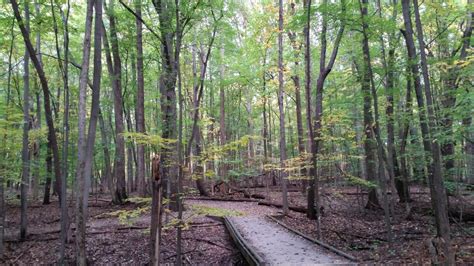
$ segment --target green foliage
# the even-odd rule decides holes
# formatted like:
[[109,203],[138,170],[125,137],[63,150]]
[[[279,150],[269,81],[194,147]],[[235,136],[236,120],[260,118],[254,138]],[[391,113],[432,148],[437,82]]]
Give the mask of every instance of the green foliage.
[[128,142],[153,146],[154,147],[158,147],[163,149],[167,149],[171,148],[171,145],[176,143],[178,141],[175,139],[169,139],[163,138],[159,135],[133,132],[124,132],[123,135],[124,137]]
[[363,187],[364,188],[369,189],[373,189],[378,188],[378,185],[371,181],[367,180],[354,176],[350,175],[346,175],[346,178],[350,184]]

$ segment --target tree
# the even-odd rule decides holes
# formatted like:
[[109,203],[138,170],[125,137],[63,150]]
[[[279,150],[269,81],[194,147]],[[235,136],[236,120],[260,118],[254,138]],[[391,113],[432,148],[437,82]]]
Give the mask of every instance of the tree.
[[[312,80],[311,71],[311,45],[310,36],[311,14],[311,0],[305,0],[306,23],[304,27],[303,32],[305,40],[305,52],[304,56],[305,60],[305,84],[306,106],[306,116],[308,131],[308,145],[311,152],[314,150],[314,134],[312,122],[311,93]],[[308,218],[312,219],[316,219],[316,214],[313,207],[315,199],[315,166],[314,168],[316,158],[313,155],[311,158],[311,166],[309,170],[309,175],[310,177],[308,186],[307,197],[307,214]]]
[[[367,21],[368,7],[367,9],[368,1],[366,0],[362,0],[360,4],[362,24],[362,31],[363,35],[362,42],[363,62],[361,83],[364,94],[364,108],[365,106],[367,98],[369,98],[371,93],[373,102],[374,124],[365,124],[365,130],[370,132],[375,136],[378,162],[378,172],[379,182],[383,195],[383,205],[385,216],[385,220],[389,242],[391,242],[393,238],[391,230],[391,225],[389,209],[389,205],[386,186],[387,180],[386,176],[387,158],[382,140],[380,135],[380,119],[377,93],[374,83],[374,79],[370,54],[368,31],[368,25]],[[370,200],[370,195],[368,204],[366,205],[369,206]]]
[[284,169],[285,167],[285,161],[287,160],[286,147],[285,123],[284,100],[284,93],[283,60],[283,1],[279,0],[279,18],[278,27],[279,31],[278,36],[278,80],[279,84],[278,97],[278,101],[280,121],[280,139],[279,143],[280,153],[280,165],[281,169],[280,174],[282,185],[282,191],[283,211],[284,215],[288,215],[287,182],[287,176]]
[[[415,91],[419,109],[421,130],[422,130],[423,144],[426,156],[432,156],[433,161],[428,163],[428,177],[430,182],[431,201],[433,206],[437,231],[437,235],[440,239],[442,251],[449,262],[451,259],[449,227],[449,222],[447,214],[447,201],[446,192],[444,188],[442,177],[441,160],[439,145],[437,141],[432,141],[430,137],[430,127],[432,130],[434,126],[433,100],[431,94],[430,82],[424,49],[420,49],[420,53],[423,77],[425,84],[425,94],[428,112],[428,119],[425,114],[425,108],[418,67],[415,44],[413,37],[413,31],[410,10],[410,1],[406,0],[402,0],[402,8],[405,27],[405,36],[408,54],[411,65],[411,69],[415,82]],[[424,47],[423,34],[418,12],[417,1],[414,0],[416,25],[419,40],[420,47]],[[430,122],[428,127],[427,119]]]
[[[290,78],[293,80],[295,88],[295,94],[296,114],[297,130],[298,150],[300,157],[305,153],[304,134],[303,130],[301,94],[300,91],[301,89],[300,78],[298,74],[299,69],[299,55],[301,48],[301,44],[298,44],[296,39],[297,35],[295,32],[289,31],[288,34],[290,41],[294,51],[295,63],[294,61],[295,67],[295,74]],[[303,193],[306,193],[306,179],[304,179],[302,183],[303,185]],[[294,14],[295,12],[295,3],[291,3],[291,13]],[[306,174],[305,167],[302,170],[302,175],[305,176]]]
[[413,0],[415,18],[415,22],[419,48],[420,46],[420,60],[424,85],[424,90],[426,99],[428,114],[428,120],[430,132],[429,139],[431,146],[432,156],[433,160],[431,168],[432,173],[429,173],[431,198],[432,203],[435,214],[435,218],[437,230],[437,235],[441,240],[440,245],[444,256],[447,263],[454,264],[454,255],[451,250],[450,235],[450,228],[448,214],[448,206],[446,192],[443,182],[442,163],[441,153],[439,141],[434,138],[436,134],[436,119],[434,111],[434,98],[431,91],[431,86],[425,49],[423,49],[425,43],[423,35],[423,30],[419,12],[418,4],[418,0]]
[[[20,234],[20,239],[25,240],[27,232],[27,198],[28,180],[30,172],[30,163],[29,140],[28,135],[30,128],[31,120],[29,112],[30,107],[29,102],[30,102],[29,83],[29,52],[27,48],[25,48],[24,70],[23,79],[24,83],[23,98],[23,136],[22,159],[23,166],[22,168],[21,191],[21,211]],[[25,23],[24,27],[29,35],[30,28],[29,24],[30,18],[29,9],[29,5],[26,0],[24,3]]]
[[[77,230],[76,245],[77,261],[79,265],[87,265],[86,242],[86,223],[87,215],[88,187],[89,182],[86,178],[90,177],[86,174],[89,172],[86,168],[90,163],[91,158],[87,158],[88,152],[88,137],[86,134],[86,102],[88,79],[88,74],[90,57],[91,43],[92,21],[94,2],[94,0],[89,0],[87,3],[87,8],[82,60],[79,82],[79,94],[78,127],[78,160],[76,172],[77,187],[76,202],[76,222]],[[96,41],[96,37],[94,37],[94,41]],[[96,32],[99,32],[96,27]]]
[[[144,84],[143,61],[143,52],[142,29],[142,24],[140,19],[136,18],[136,30],[137,34],[136,39],[137,61],[137,95],[135,115],[136,125],[136,131],[140,133],[145,133],[145,122],[144,99]],[[137,190],[141,196],[145,196],[147,192],[145,182],[145,148],[143,144],[137,144],[137,172],[136,176],[137,182]],[[141,1],[135,0],[135,7],[137,16],[141,17]]]
[[[312,151],[314,174],[313,178],[315,179],[315,188],[316,214],[316,218],[318,222],[318,238],[321,238],[320,223],[320,216],[319,181],[317,165],[318,155],[320,151],[320,144],[323,114],[323,98],[324,82],[331,71],[334,65],[338,52],[339,47],[345,27],[345,23],[343,20],[336,37],[330,59],[326,66],[327,40],[327,16],[323,11],[322,23],[321,40],[320,38],[321,45],[319,73],[316,86],[315,110],[314,125],[314,142],[312,146]],[[345,13],[345,2],[341,0],[342,12]],[[323,1],[323,8],[327,10],[327,0]],[[314,204],[313,202],[307,209],[313,208]],[[310,216],[314,214],[311,213]]]
[[[54,161],[54,171],[56,180],[58,180],[61,178],[61,163],[59,157],[59,153],[57,139],[55,132],[54,122],[52,117],[52,113],[50,96],[50,92],[47,80],[42,66],[35,52],[30,40],[29,36],[28,31],[24,25],[21,16],[19,12],[18,4],[15,0],[11,0],[11,2],[15,17],[18,22],[24,41],[30,57],[40,80],[41,85],[43,93],[45,114],[47,124],[48,128],[48,144],[50,149],[52,153],[52,157]],[[57,184],[60,184],[60,181],[58,181]],[[50,202],[47,200],[46,204]]]
[[114,163],[113,175],[116,179],[116,193],[118,202],[115,203],[122,203],[127,198],[125,176],[125,143],[123,135],[124,130],[122,88],[122,80],[121,82],[122,70],[118,41],[116,19],[114,11],[114,0],[111,0],[108,8],[104,7],[109,18],[110,28],[110,38],[111,48],[110,50],[106,48],[106,53],[112,54],[112,58],[107,59],[107,63],[110,74],[112,78],[112,84],[114,99],[114,101],[115,134],[116,148]]

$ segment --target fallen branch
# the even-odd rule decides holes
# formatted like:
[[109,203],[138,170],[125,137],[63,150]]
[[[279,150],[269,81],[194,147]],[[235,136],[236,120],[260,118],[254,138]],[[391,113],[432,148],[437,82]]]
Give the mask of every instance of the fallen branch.
[[213,201],[222,201],[241,202],[258,202],[258,200],[249,198],[242,198],[238,199],[234,198],[227,198],[209,197],[191,197],[193,198],[188,197],[184,199],[187,200],[194,200]]
[[[282,208],[283,206],[282,204],[268,201],[261,201],[257,203],[259,204],[257,205],[271,206],[279,208]],[[307,208],[300,206],[289,206],[289,209],[293,211],[301,213],[305,213],[307,212]]]

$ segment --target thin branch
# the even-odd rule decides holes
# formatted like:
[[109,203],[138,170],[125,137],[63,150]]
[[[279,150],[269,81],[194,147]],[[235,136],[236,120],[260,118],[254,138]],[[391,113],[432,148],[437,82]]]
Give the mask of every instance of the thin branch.
[[138,15],[135,11],[128,6],[121,0],[119,0],[119,1],[126,10],[128,11],[138,19],[155,37],[161,41],[162,41],[161,36],[154,31],[142,18],[142,17]]

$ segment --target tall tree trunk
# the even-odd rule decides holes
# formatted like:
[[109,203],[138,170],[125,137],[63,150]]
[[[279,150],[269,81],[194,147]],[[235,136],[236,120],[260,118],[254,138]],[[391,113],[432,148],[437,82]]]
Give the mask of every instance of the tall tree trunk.
[[[388,36],[389,49],[388,52],[388,59],[385,50],[385,45],[383,35],[379,37],[381,47],[382,59],[382,63],[384,68],[385,76],[384,80],[386,89],[386,97],[387,105],[385,110],[387,122],[387,160],[386,164],[391,177],[390,183],[394,184],[401,202],[408,202],[409,198],[409,190],[408,183],[401,175],[395,147],[395,134],[394,111],[394,105],[395,75],[395,48],[397,39],[395,35],[396,31],[391,31]],[[382,5],[380,0],[377,0],[377,12],[379,17],[382,18]],[[397,8],[394,6],[391,19],[395,23],[397,16]],[[393,5],[396,5],[397,1],[393,1]]]
[[410,122],[413,117],[412,110],[412,87],[413,79],[412,77],[409,66],[406,71],[406,80],[407,78],[406,86],[407,90],[406,95],[405,107],[403,113],[403,120],[400,127],[401,134],[400,135],[400,170],[401,180],[399,181],[395,180],[395,184],[397,187],[397,191],[400,201],[407,203],[410,201],[409,186],[409,167],[407,161],[406,147],[410,128]]
[[[441,122],[442,129],[447,135],[441,146],[441,153],[444,161],[445,173],[449,179],[453,179],[455,175],[455,145],[453,133],[453,126],[454,120],[452,110],[455,106],[457,101],[456,92],[459,86],[459,77],[460,71],[459,67],[455,66],[448,69],[446,75],[442,75],[444,88],[441,103],[444,110]],[[468,52],[471,47],[471,40],[473,27],[472,26],[472,21],[474,17],[474,13],[471,8],[468,12],[466,20],[462,22],[465,23],[465,28],[462,36],[460,54],[458,60],[464,61],[468,55]],[[469,113],[466,118],[463,119],[463,125],[468,125],[468,117],[473,117]],[[453,62],[456,58],[456,53],[453,51],[450,63],[455,64]],[[473,0],[469,0],[467,4],[472,4]],[[469,139],[465,143],[472,145]],[[470,102],[469,97],[467,97],[466,101]],[[471,164],[468,163],[468,171]],[[469,151],[469,149],[465,149],[465,151]],[[470,161],[468,157],[466,161]],[[468,129],[470,127],[464,127]]]
[[[28,136],[30,128],[30,116],[29,111],[30,107],[29,80],[29,52],[27,48],[25,48],[24,65],[23,81],[24,85],[23,96],[23,131],[22,154],[22,167],[21,190],[21,204],[20,227],[20,240],[23,241],[26,239],[27,229],[27,200],[28,180],[30,173],[30,165],[29,138]],[[24,26],[26,29],[28,35],[30,30],[29,21],[30,23],[29,5],[28,1],[24,1],[25,24]]]
[[112,64],[110,67],[112,71],[112,77],[114,100],[115,133],[116,145],[116,150],[115,154],[113,175],[116,179],[116,194],[120,204],[127,198],[125,175],[125,143],[123,135],[124,127],[122,89],[122,84],[121,80],[122,70],[118,41],[116,19],[114,11],[114,0],[111,0],[107,12],[109,18],[110,28],[110,38],[112,58]]
[[[474,138],[474,131],[472,127],[472,113],[467,112],[466,117],[464,117],[462,122],[463,126],[467,129],[465,140],[464,152],[466,165],[466,181],[470,184],[474,184],[474,144],[472,141]],[[468,48],[471,47],[472,29],[472,25],[474,18],[474,13],[471,8],[470,14],[468,14],[467,25],[463,37],[463,44],[460,57],[465,58],[468,52]],[[472,89],[467,86],[467,90],[468,94],[472,93]],[[468,3],[472,4],[474,0],[469,0]],[[471,100],[467,104],[472,104]]]
[[[134,144],[133,142],[129,142],[126,146],[127,146],[127,152],[126,156],[127,166],[127,185],[129,193],[131,193],[136,190],[135,189],[136,185],[134,179],[134,154],[135,153],[134,149]],[[128,132],[132,132],[133,130],[133,126],[131,118],[131,113],[130,115],[131,110],[126,107],[124,101],[124,108],[126,119],[127,128]],[[126,91],[123,95],[127,95]]]
[[[195,130],[190,134],[194,134],[195,143],[194,154],[196,158],[196,165],[194,168],[193,174],[196,181],[196,186],[201,196],[210,196],[206,189],[203,179],[204,173],[201,156],[201,132],[199,127],[197,126]],[[198,96],[199,92],[199,82],[197,79],[197,72],[196,55],[197,51],[196,45],[193,45],[192,57],[193,65],[192,63],[193,79],[193,111],[192,113],[194,118],[194,112],[198,112],[199,104]],[[204,61],[200,60],[201,64],[200,68],[202,75],[203,66],[202,62]],[[188,143],[188,145],[192,145],[192,143]],[[199,120],[199,117],[195,118]],[[202,78],[202,76],[199,77]]]
[[[294,50],[295,66],[295,74],[291,77],[294,83],[295,87],[296,116],[297,129],[297,133],[298,149],[299,156],[301,156],[305,153],[304,134],[303,130],[302,111],[301,95],[300,91],[301,89],[300,78],[298,74],[299,68],[299,55],[301,51],[301,44],[298,44],[296,39],[297,35],[295,32],[288,31],[288,35],[292,46]],[[307,180],[306,177],[306,168],[304,167],[301,171],[301,175],[305,177],[302,182],[303,193],[306,193]],[[293,2],[291,5],[291,11],[293,15],[295,11],[295,5]]]
[[[321,206],[319,194],[319,180],[317,162],[320,148],[322,133],[323,103],[323,94],[325,81],[332,69],[336,59],[340,43],[345,26],[345,22],[343,20],[341,27],[340,27],[335,40],[334,47],[327,65],[326,66],[327,43],[327,15],[323,13],[323,15],[321,38],[320,70],[316,86],[315,111],[314,124],[314,143],[311,147],[313,165],[311,166],[314,168],[313,177],[315,181],[314,187],[315,197],[315,202],[307,208],[312,208],[316,204],[316,216],[318,227],[317,229],[318,233],[318,238],[321,238],[320,210]],[[345,10],[345,2],[341,1],[342,9],[343,13]],[[322,5],[327,6],[327,0],[324,0]]]
[[[379,181],[383,196],[383,203],[386,228],[389,241],[391,243],[393,238],[392,234],[389,205],[389,201],[387,193],[387,184],[389,180],[386,178],[387,158],[381,138],[380,129],[380,123],[378,101],[378,97],[376,93],[376,89],[374,84],[374,80],[371,62],[369,43],[367,18],[368,8],[368,0],[362,0],[361,5],[362,29],[363,37],[362,42],[363,58],[364,62],[363,67],[363,87],[368,86],[372,95],[375,125],[370,127],[370,128],[374,133],[377,144],[378,171]],[[369,130],[368,126],[365,130]],[[368,90],[365,87],[364,90]]]
[[[36,140],[33,144],[32,151],[34,160],[34,164],[32,178],[33,179],[31,183],[32,187],[32,192],[33,200],[37,201],[38,195],[38,190],[40,174],[40,153],[41,145],[40,140]],[[33,119],[32,127],[36,129],[41,129],[41,99],[39,91],[39,84],[35,78],[34,84],[34,88],[36,96],[36,119]],[[40,33],[41,32],[37,31],[36,36],[36,52],[38,53],[38,57],[41,63],[41,44]],[[39,3],[35,0],[35,16],[40,17],[40,10]]]
[[[447,198],[442,179],[441,158],[438,141],[431,141],[430,132],[426,119],[424,108],[423,94],[422,90],[417,61],[415,43],[413,37],[413,31],[410,13],[410,0],[402,0],[402,6],[405,28],[405,36],[409,60],[412,62],[411,65],[412,72],[415,82],[415,91],[419,109],[421,129],[422,133],[424,149],[428,157],[430,153],[433,161],[428,163],[428,177],[430,182],[431,200],[435,215],[435,219],[437,230],[437,235],[443,243],[441,246],[444,257],[448,259],[447,262],[451,261],[450,250],[449,222],[447,215]],[[430,127],[434,127],[433,100],[431,94],[430,84],[424,49],[420,49],[420,54],[422,65],[422,69],[425,86],[425,94],[427,102],[428,116],[428,121],[430,121]],[[418,2],[414,0],[416,23],[420,47],[424,47],[423,34],[418,12]]]
[[102,146],[104,157],[104,167],[103,182],[103,186],[107,186],[108,189],[114,202],[115,202],[118,200],[113,198],[116,197],[114,190],[113,180],[111,168],[111,163],[109,147],[108,133],[106,127],[103,117],[102,112],[99,112],[99,124],[101,135]]
[[312,153],[311,160],[311,164],[309,168],[309,181],[307,195],[307,217],[311,219],[316,219],[316,213],[314,209],[315,193],[315,169],[314,167],[316,158],[313,155],[314,145],[314,134],[312,122],[311,95],[312,78],[311,75],[311,50],[310,33],[311,11],[311,0],[305,0],[304,2],[306,10],[306,23],[304,27],[305,49],[305,84],[306,106],[306,115],[308,131],[308,143],[309,149]]
[[287,195],[288,197],[287,180],[287,175],[285,171],[285,167],[287,158],[286,149],[285,121],[284,104],[284,95],[283,60],[283,1],[279,0],[279,19],[278,26],[279,30],[278,37],[278,77],[279,85],[278,96],[278,100],[280,120],[280,139],[279,143],[280,153],[280,166],[282,170],[280,170],[280,174],[282,185],[282,196],[283,214],[286,215],[288,214],[288,202]]
[[[226,138],[227,136],[225,118],[225,93],[224,86],[222,81],[224,77],[225,71],[225,66],[224,62],[222,62],[221,61],[220,70],[221,83],[219,86],[219,97],[220,101],[219,106],[220,113],[219,118],[219,126],[220,130],[219,131],[220,145],[222,145],[226,144]],[[220,171],[219,175],[221,179],[225,179],[227,175],[227,165],[226,163],[221,161],[219,165]],[[223,61],[224,56],[224,51],[222,47],[220,51],[221,55],[221,60]]]
[[[142,24],[140,20],[137,17],[136,22],[136,27],[137,35],[136,39],[137,59],[137,94],[135,115],[136,123],[136,131],[139,133],[146,133],[145,126],[144,101],[144,90],[143,57]],[[137,185],[137,189],[140,196],[145,196],[147,193],[145,179],[145,146],[142,144],[137,144],[137,170],[136,175]],[[141,0],[135,0],[135,7],[137,15],[141,17]]]
[[[88,0],[87,7],[84,38],[83,47],[83,53],[81,69],[79,81],[79,99],[78,122],[78,158],[76,180],[76,186],[77,190],[76,199],[76,255],[78,265],[87,265],[86,242],[87,200],[88,202],[90,179],[89,181],[92,165],[92,158],[88,150],[89,142],[95,138],[90,135],[91,127],[94,127],[92,116],[89,124],[89,131],[86,136],[86,114],[88,77],[90,57],[92,24],[92,16],[94,4],[94,0]],[[100,69],[96,63],[98,59],[100,60],[101,38],[96,34],[101,34],[101,29],[96,28],[101,21],[101,12],[102,8],[97,8],[97,3],[101,4],[100,1],[95,1],[96,15],[94,43],[94,61],[93,108],[94,108],[96,90],[98,85],[97,82],[96,72]]]
[[[371,89],[370,80],[370,75],[364,73],[362,69],[356,64],[357,71],[361,77],[361,84],[363,96],[363,113],[364,131],[365,137],[364,141],[365,163],[365,167],[367,175],[367,179],[370,181],[377,181],[376,158],[376,144],[373,127],[374,121],[373,122],[372,105]],[[380,208],[380,204],[377,195],[376,189],[373,188],[369,190],[367,203],[366,208],[372,209],[376,209]]]
[[52,114],[50,96],[50,92],[47,80],[41,63],[36,55],[30,39],[28,31],[25,27],[22,20],[16,0],[11,0],[11,2],[15,17],[18,22],[25,44],[25,45],[28,50],[29,56],[35,68],[39,78],[43,92],[44,100],[44,104],[46,120],[48,128],[48,143],[51,148],[53,156],[54,162],[54,170],[56,180],[61,178],[61,167],[58,147],[53,118],[52,119]]
[[[175,91],[177,76],[177,72],[175,68],[175,59],[179,54],[180,47],[176,43],[176,48],[173,44],[173,40],[181,36],[181,29],[173,29],[172,20],[172,7],[170,1],[153,1],[155,8],[159,17],[161,40],[161,54],[162,60],[160,78],[159,84],[161,96],[161,108],[163,124],[162,125],[162,137],[166,139],[177,139],[177,124],[176,91]],[[167,190],[165,194],[170,200],[169,209],[176,211],[178,207],[176,195],[177,189],[177,171],[173,171],[176,167],[177,158],[175,153],[176,145],[171,145],[162,151],[160,164],[162,165],[162,177],[161,186]]]
[[[60,254],[59,263],[64,264],[66,245],[68,241],[69,219],[68,215],[67,194],[68,161],[69,139],[69,79],[69,34],[68,23],[70,11],[70,4],[69,0],[67,2],[66,15],[59,5],[64,32],[63,30],[64,40],[64,65],[61,59],[61,55],[58,37],[58,29],[56,21],[55,5],[52,0],[51,1],[51,8],[54,24],[56,47],[56,51],[58,59],[58,63],[62,71],[64,98],[63,136],[62,159],[62,170],[60,194],[61,220],[60,245]],[[40,112],[38,109],[38,122],[40,125]],[[60,90],[58,87],[58,102],[59,100]],[[38,99],[38,106],[39,104],[39,97]]]
[[[177,37],[176,55],[175,66],[177,74],[178,98],[179,113],[178,116],[179,121],[178,124],[178,145],[177,149],[178,163],[178,178],[177,182],[178,217],[176,253],[176,262],[177,266],[182,266],[182,229],[183,225],[182,221],[183,215],[183,198],[181,194],[183,190],[183,140],[182,136],[183,124],[183,104],[182,85],[179,50],[181,43],[181,35]],[[179,0],[175,0],[176,29],[181,30],[181,20],[179,6]]]
[[448,207],[446,191],[443,183],[442,162],[440,147],[438,140],[435,139],[437,128],[434,110],[434,104],[435,100],[432,95],[428,67],[425,49],[424,50],[425,44],[423,38],[423,32],[417,0],[413,0],[416,28],[419,48],[420,46],[420,58],[423,80],[428,113],[428,119],[430,134],[429,142],[431,143],[432,157],[432,172],[429,176],[430,180],[431,201],[434,209],[437,231],[437,235],[441,240],[440,245],[446,263],[454,264],[454,254],[451,249],[450,228],[448,213]]

